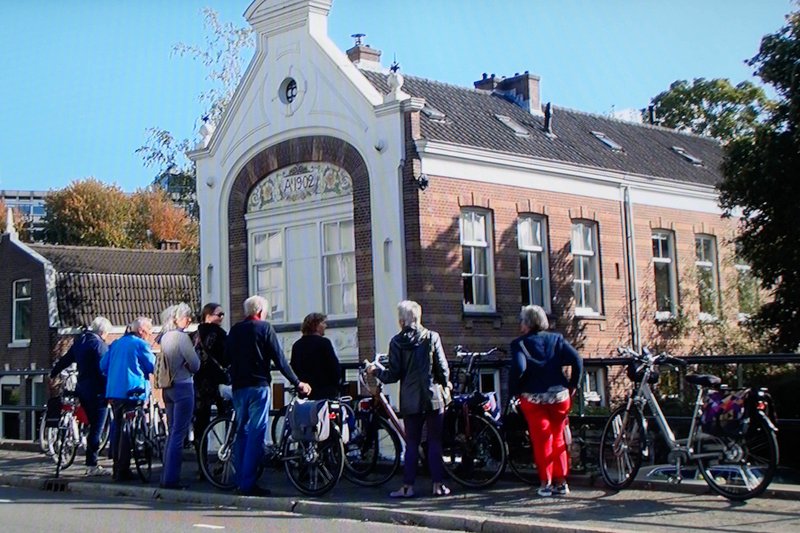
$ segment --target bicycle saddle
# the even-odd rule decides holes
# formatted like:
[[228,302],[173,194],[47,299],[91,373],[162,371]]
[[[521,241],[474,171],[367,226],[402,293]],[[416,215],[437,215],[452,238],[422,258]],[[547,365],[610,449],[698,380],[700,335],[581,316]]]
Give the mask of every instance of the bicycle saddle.
[[718,376],[710,375],[703,375],[689,374],[685,376],[686,382],[697,385],[705,387],[716,387],[721,384],[721,380]]

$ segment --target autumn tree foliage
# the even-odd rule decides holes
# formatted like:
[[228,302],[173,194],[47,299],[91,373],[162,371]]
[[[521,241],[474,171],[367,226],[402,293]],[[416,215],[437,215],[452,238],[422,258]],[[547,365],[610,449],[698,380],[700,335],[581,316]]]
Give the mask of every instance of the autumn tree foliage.
[[[17,208],[13,208],[12,211],[14,223],[14,226],[21,240],[28,240],[29,234],[28,221],[24,214]],[[0,233],[5,232],[6,230],[7,207],[3,199],[0,197]]]
[[45,201],[45,240],[50,243],[71,245],[146,248],[158,247],[160,241],[175,240],[185,249],[197,249],[198,230],[197,225],[182,208],[175,206],[166,192],[158,188],[148,188],[128,195],[116,185],[105,184],[93,178],[73,182],[66,188],[50,192]]

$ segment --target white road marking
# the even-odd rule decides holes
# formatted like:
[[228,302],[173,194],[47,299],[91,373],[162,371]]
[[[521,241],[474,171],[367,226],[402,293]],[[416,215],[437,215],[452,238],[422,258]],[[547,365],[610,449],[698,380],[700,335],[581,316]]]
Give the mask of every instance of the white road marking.
[[0,503],[13,503],[12,500],[8,499],[0,499]]
[[211,529],[225,529],[225,526],[218,525],[204,524],[193,524],[193,527]]

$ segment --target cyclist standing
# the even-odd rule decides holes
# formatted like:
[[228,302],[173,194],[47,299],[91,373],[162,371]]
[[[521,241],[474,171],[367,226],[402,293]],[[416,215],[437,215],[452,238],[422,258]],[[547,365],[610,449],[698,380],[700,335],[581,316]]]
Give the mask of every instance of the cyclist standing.
[[340,396],[339,387],[341,371],[339,361],[332,343],[324,334],[327,326],[326,315],[319,313],[311,313],[305,317],[301,327],[302,337],[296,341],[292,347],[291,366],[299,378],[308,383],[312,387],[311,400],[336,399]]
[[101,373],[99,364],[101,359],[108,349],[107,340],[112,326],[109,320],[98,315],[87,329],[73,343],[68,352],[57,361],[49,376],[53,380],[59,373],[74,363],[78,372],[76,390],[79,401],[87,416],[89,424],[89,432],[86,445],[86,476],[102,476],[111,474],[97,463],[101,432],[104,426],[107,412],[105,395],[106,391],[106,377]]
[[[149,392],[148,376],[154,372],[155,357],[148,342],[152,334],[152,320],[145,317],[138,317],[130,325],[125,335],[113,342],[100,361],[100,371],[107,377],[106,396],[112,403],[115,420],[111,435],[111,446],[113,461],[113,473],[115,482],[133,479],[130,467],[130,443],[124,443],[120,450],[120,423],[123,419],[125,410],[135,406],[137,400],[145,400]],[[140,388],[143,392],[139,394],[129,395],[130,391]]]

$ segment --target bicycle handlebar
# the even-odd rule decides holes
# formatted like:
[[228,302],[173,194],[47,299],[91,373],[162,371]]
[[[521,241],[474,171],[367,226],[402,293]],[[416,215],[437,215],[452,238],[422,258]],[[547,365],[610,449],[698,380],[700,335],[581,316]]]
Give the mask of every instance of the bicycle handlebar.
[[643,348],[641,355],[629,347],[618,347],[617,352],[623,356],[628,356],[636,360],[654,365],[660,365],[664,364],[682,367],[689,365],[685,360],[665,354],[653,355],[647,348]]

